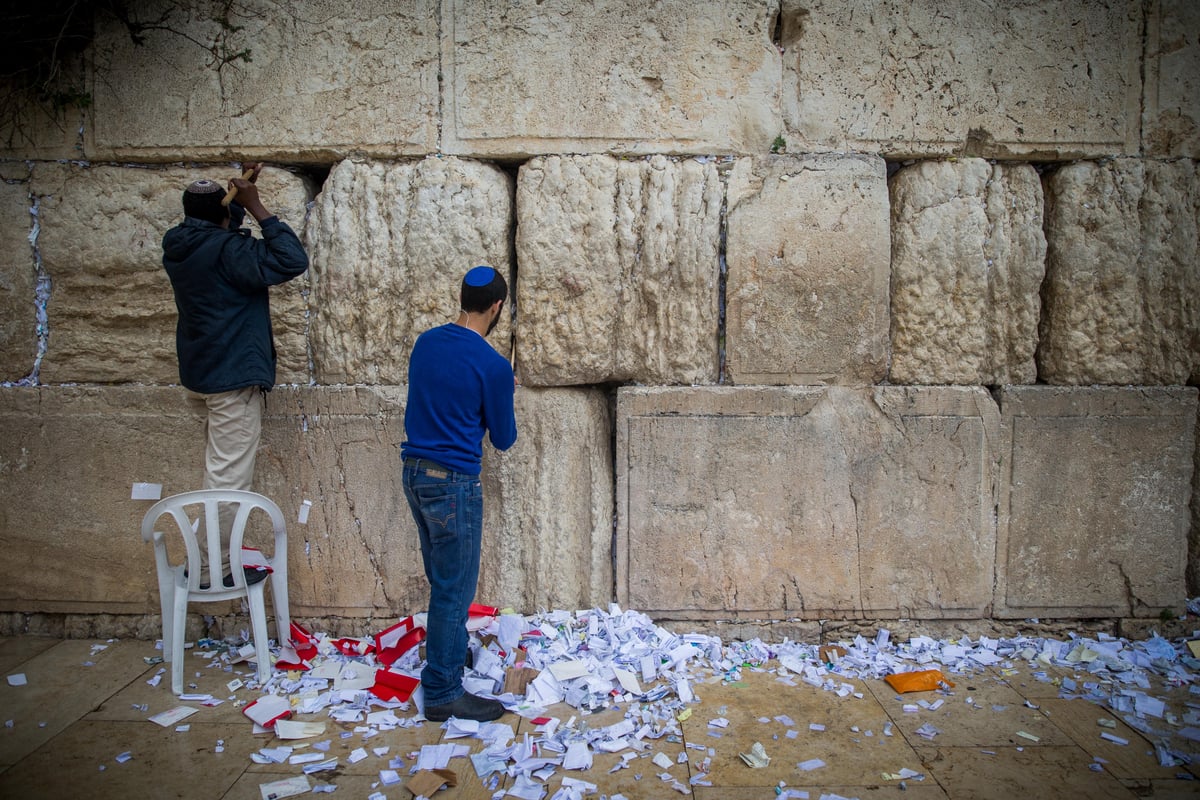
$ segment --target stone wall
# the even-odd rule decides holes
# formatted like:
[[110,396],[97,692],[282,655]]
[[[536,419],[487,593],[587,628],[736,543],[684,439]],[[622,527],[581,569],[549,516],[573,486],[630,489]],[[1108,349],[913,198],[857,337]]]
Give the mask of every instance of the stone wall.
[[260,184],[266,203],[301,234],[312,258],[309,274],[272,292],[280,385],[269,397],[256,481],[288,514],[292,613],[356,631],[422,609],[426,592],[413,525],[397,482],[408,353],[417,333],[454,315],[458,277],[473,264],[489,262],[509,276],[514,307],[490,340],[517,368],[519,441],[508,453],[485,452],[485,549],[479,600],[524,610],[621,603],[682,624],[862,622],[1154,617],[1200,591],[1197,392],[1200,357],[1200,16],[1187,0],[1084,0],[911,3],[794,0],[425,2],[356,4],[352,15],[321,2],[212,4],[154,0],[136,12],[167,20],[136,44],[117,20],[99,16],[88,50],[64,64],[60,84],[88,90],[88,108],[55,112],[29,98],[0,120],[0,597],[5,631],[38,614],[92,619],[86,630],[154,631],[127,621],[158,612],[151,554],[136,533],[146,502],[129,499],[132,482],[161,482],[167,495],[200,485],[203,423],[182,402],[173,350],[174,300],[160,265],[160,236],[180,219],[179,192],[194,177],[231,177],[242,159],[270,160]]

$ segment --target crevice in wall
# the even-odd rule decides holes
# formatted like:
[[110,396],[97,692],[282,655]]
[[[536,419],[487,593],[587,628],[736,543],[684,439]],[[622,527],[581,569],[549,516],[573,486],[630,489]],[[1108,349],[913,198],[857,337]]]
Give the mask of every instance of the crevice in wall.
[[31,253],[36,274],[35,293],[37,352],[30,374],[18,381],[17,386],[39,386],[40,367],[48,349],[49,327],[47,308],[51,299],[52,281],[44,266],[38,241],[40,234],[40,199],[31,192],[29,193],[31,224],[29,238]]
[[720,221],[718,245],[718,306],[717,329],[718,366],[718,385],[724,385],[726,377],[726,327],[727,265],[728,191],[722,191],[722,205],[719,217]]

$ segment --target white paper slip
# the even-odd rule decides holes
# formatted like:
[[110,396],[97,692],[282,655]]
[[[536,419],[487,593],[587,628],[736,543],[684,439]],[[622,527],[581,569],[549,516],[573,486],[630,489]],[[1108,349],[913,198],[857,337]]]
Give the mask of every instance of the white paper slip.
[[306,524],[308,520],[309,514],[313,503],[307,499],[302,502],[298,515],[298,524]]
[[312,792],[311,784],[307,776],[301,775],[287,778],[260,785],[261,800],[274,800]]
[[162,484],[154,483],[135,482],[132,486],[131,499],[138,500],[157,500],[161,499],[162,489]]
[[281,719],[276,722],[274,728],[276,736],[285,740],[301,739],[319,736],[324,734],[326,727],[325,722],[310,722]]
[[565,681],[586,676],[588,673],[588,666],[587,662],[581,661],[563,661],[554,663],[549,666],[549,670],[554,677],[560,681]]
[[7,681],[10,686],[23,686],[27,684],[27,679],[25,673],[15,673],[7,676]]
[[182,720],[198,711],[196,707],[180,706],[149,717],[149,721],[153,722],[163,727],[169,727],[176,724]]

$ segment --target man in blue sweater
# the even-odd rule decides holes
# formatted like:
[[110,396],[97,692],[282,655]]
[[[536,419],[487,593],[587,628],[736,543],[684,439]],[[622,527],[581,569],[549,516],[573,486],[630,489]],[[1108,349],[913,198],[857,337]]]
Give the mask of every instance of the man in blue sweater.
[[[276,376],[276,358],[269,307],[268,287],[294,279],[306,271],[309,259],[294,231],[264,207],[255,183],[263,165],[253,164],[250,179],[234,178],[230,184],[238,189],[237,200],[224,206],[225,187],[212,180],[193,181],[183,193],[184,221],[163,235],[163,264],[173,287],[178,314],[176,345],[180,376],[190,406],[206,418],[205,488],[250,490],[261,429],[263,392],[272,389]],[[222,563],[209,565],[205,548],[203,573],[222,571],[220,578],[225,586],[234,586],[227,557],[232,522],[230,509],[221,509]],[[241,224],[247,211],[258,220],[263,238],[254,238]],[[247,569],[245,573],[248,581],[262,580],[267,572]],[[208,573],[200,577],[201,586],[210,583]]]
[[425,665],[422,675],[426,719],[441,722],[451,717],[491,722],[505,713],[501,703],[465,692],[462,681],[468,643],[466,623],[477,585],[481,546],[483,506],[480,477],[483,439],[487,433],[494,448],[505,451],[516,442],[517,432],[514,411],[515,381],[511,365],[484,340],[498,322],[507,294],[507,284],[498,271],[488,265],[471,268],[462,281],[458,320],[421,333],[414,346],[409,365],[409,387],[405,418],[406,438],[402,445],[404,491],[418,529],[425,572],[430,584]]

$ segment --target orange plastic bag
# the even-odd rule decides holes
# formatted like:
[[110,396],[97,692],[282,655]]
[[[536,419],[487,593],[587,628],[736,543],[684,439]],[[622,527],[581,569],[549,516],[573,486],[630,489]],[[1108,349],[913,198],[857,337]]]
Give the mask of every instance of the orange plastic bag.
[[939,670],[933,669],[921,671],[900,673],[887,676],[883,679],[895,690],[900,693],[927,691],[938,689],[945,686],[953,689],[954,683],[945,678]]

